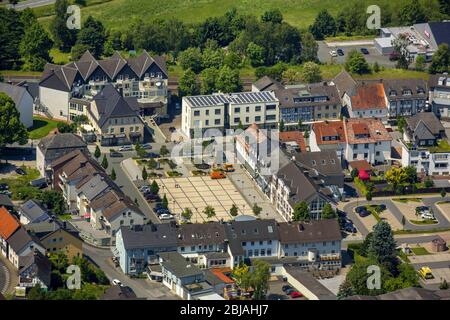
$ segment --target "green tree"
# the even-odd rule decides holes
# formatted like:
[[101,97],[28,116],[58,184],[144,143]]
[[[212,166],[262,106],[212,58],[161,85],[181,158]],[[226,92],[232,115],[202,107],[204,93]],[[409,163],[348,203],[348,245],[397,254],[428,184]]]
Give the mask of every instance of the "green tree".
[[234,204],[233,204],[230,210],[230,215],[232,215],[234,217],[238,215],[238,207]]
[[166,196],[166,194],[164,194],[162,201],[162,207],[166,209],[168,208],[168,200]]
[[81,29],[78,35],[77,45],[83,45],[87,46],[94,57],[99,58],[103,53],[104,45],[107,38],[105,29],[103,25],[100,21],[95,19],[91,16],[88,16]]
[[287,69],[287,70],[283,72],[282,77],[283,83],[288,84],[295,84],[301,81],[302,80],[301,75],[302,74],[298,71],[293,69]]
[[75,44],[77,35],[77,30],[67,28],[67,20],[69,19],[69,15],[67,12],[67,7],[69,6],[69,2],[66,0],[57,0],[54,6],[55,10],[55,14],[53,19],[50,23],[50,31],[56,47],[60,49],[64,52],[69,52],[70,48]]
[[113,167],[111,173],[110,178],[114,181],[115,181],[117,177],[116,174],[115,170]]
[[241,57],[236,53],[231,51],[227,53],[224,58],[224,64],[232,69],[238,69],[240,66],[242,62],[242,61]]
[[237,127],[238,130],[244,130],[244,127],[241,120],[240,119]]
[[316,40],[323,40],[327,36],[334,36],[336,32],[336,23],[334,19],[328,12],[325,8],[324,10],[320,11],[317,16],[313,24],[309,27],[309,31],[312,33]]
[[399,132],[402,134],[404,133],[404,130],[407,124],[406,123],[406,119],[402,116],[398,116],[397,119],[397,124]]
[[50,210],[54,212],[55,214],[60,215],[65,213],[66,211],[66,203],[62,194],[62,193],[55,190],[46,190],[39,194],[38,199],[39,200]]
[[216,49],[209,48],[205,48],[202,53],[202,67],[205,68],[214,68],[218,69],[219,68],[223,65],[224,59],[224,53],[223,49],[220,48]]
[[407,35],[401,34],[400,34],[393,42],[394,51],[399,57],[397,61],[396,68],[401,69],[408,69],[410,62],[410,57],[409,50],[408,52],[407,48],[409,45],[409,41],[406,36]]
[[406,179],[407,181],[408,182],[412,184],[416,182],[417,182],[417,168],[411,165],[409,166],[404,167],[404,171],[407,177]]
[[300,73],[301,75],[301,79],[306,83],[314,83],[322,81],[321,71],[319,66],[316,63],[312,62],[308,62],[304,63]]
[[190,221],[193,215],[193,213],[191,209],[190,208],[186,208],[182,211],[181,215],[186,221]]
[[252,212],[256,215],[254,216],[259,216],[261,214],[262,210],[262,208],[255,203],[254,204],[252,208]]
[[185,50],[179,54],[178,59],[179,63],[183,70],[188,71],[186,70],[191,70],[195,73],[199,73],[202,69],[203,68],[202,63],[202,54],[199,48],[194,48],[192,47]]
[[400,9],[399,16],[400,24],[409,26],[417,23],[421,23],[426,22],[427,17],[426,16],[422,7],[419,1],[417,0],[411,0],[409,1],[404,3],[403,7]]
[[450,49],[448,44],[444,43],[440,45],[439,44],[438,50],[433,54],[431,63],[429,69],[429,73],[435,74],[436,73],[440,73],[449,72],[450,70]]
[[159,186],[157,182],[154,180],[153,180],[150,186],[150,189],[151,193],[155,195],[158,194],[159,190]]
[[231,69],[229,66],[224,66],[219,70],[219,74],[217,78],[216,85],[216,89],[221,91],[225,93],[238,92],[242,90],[242,84],[239,75],[239,70],[235,69]]
[[313,35],[309,32],[304,32],[301,39],[302,45],[301,60],[304,62],[308,61],[317,62],[318,60],[317,53],[318,55],[318,44],[315,40]]
[[250,63],[253,67],[257,67],[265,64],[265,51],[264,47],[258,45],[253,42],[250,42],[247,47],[246,54],[250,61]]
[[73,124],[69,124],[65,122],[58,122],[57,126],[58,132],[63,133],[75,133],[77,129],[76,124],[72,123]]
[[445,189],[443,187],[440,192],[441,197],[444,198],[446,195],[447,194]]
[[392,185],[393,189],[393,190],[397,190],[397,187],[403,183],[407,181],[408,177],[404,169],[404,168],[391,167],[385,174],[385,178],[388,183]]
[[351,175],[352,179],[356,179],[354,178],[358,177],[359,173],[358,169],[354,168],[353,170],[352,168]]
[[147,180],[148,176],[148,174],[145,167],[143,167],[142,172],[142,178],[145,182]]
[[370,72],[370,69],[368,64],[363,55],[359,52],[355,50],[352,50],[348,55],[345,64],[345,69],[349,72],[359,74],[365,74]]
[[99,157],[100,159],[101,153],[100,149],[98,145],[97,144],[94,152],[94,156],[98,161]]
[[150,170],[152,170],[156,169],[157,165],[157,163],[155,159],[151,158],[147,161],[147,165]]
[[216,215],[215,210],[213,207],[208,205],[209,206],[206,206],[204,210],[203,209],[203,213],[207,216],[206,217],[209,219],[215,216]]
[[339,287],[339,290],[337,295],[337,299],[340,300],[354,295],[353,288],[349,282],[348,281],[344,281]]
[[245,264],[240,264],[240,265],[234,268],[233,268],[231,277],[235,280],[236,285],[245,289],[249,287],[250,285],[245,286],[245,283],[248,277],[250,272],[249,267]]
[[270,22],[276,24],[280,24],[283,20],[283,16],[280,10],[278,9],[273,9],[271,10],[265,11],[263,15],[261,16],[261,20],[264,22]]
[[167,156],[170,153],[168,149],[165,145],[162,145],[160,149],[160,155],[163,157]]
[[427,188],[432,188],[434,185],[434,183],[432,179],[431,178],[427,178],[424,183],[426,189]]
[[360,248],[359,250],[359,254],[364,257],[367,257],[369,253],[369,248],[371,247],[371,243],[373,236],[373,232],[369,232],[362,243]]
[[52,47],[53,43],[46,31],[43,28],[40,23],[35,22],[25,29],[25,33],[23,37],[19,47],[20,53],[25,63],[23,67],[24,70],[37,71],[42,71],[46,63],[51,60],[49,55],[49,51]]
[[439,4],[440,12],[445,15],[450,16],[450,2],[447,0],[438,0]]
[[371,191],[367,191],[366,194],[366,199],[369,203],[371,201],[373,196]]
[[284,121],[282,118],[279,122],[279,132],[284,132],[285,130],[285,126]]
[[196,95],[200,92],[199,87],[197,80],[197,78],[193,70],[191,69],[187,69],[180,78],[179,81],[179,87],[180,95],[183,96],[189,96]]
[[216,83],[218,75],[218,70],[215,68],[207,68],[202,71],[200,76],[201,80],[201,88],[200,93],[203,94],[210,94],[216,91]]
[[396,244],[391,227],[387,222],[382,220],[375,225],[373,229],[373,235],[368,252],[368,253],[376,258],[378,262],[383,263],[393,263],[396,259]]
[[423,71],[425,70],[426,62],[425,56],[421,55],[419,55],[416,57],[415,64],[415,69],[418,71]]
[[13,100],[9,96],[4,93],[0,92],[0,147],[4,147],[8,144],[11,144],[16,142],[22,145],[26,143],[28,137],[28,133],[24,125],[20,121],[20,114],[17,109]]
[[102,160],[101,165],[105,170],[107,169],[109,164],[108,163],[108,159],[107,161],[106,155],[104,155]]
[[31,288],[27,295],[27,299],[30,300],[46,300],[46,295],[42,288],[41,288],[40,284],[36,284],[33,288]]
[[399,290],[404,288],[419,287],[419,277],[417,272],[412,265],[404,263],[399,265],[398,270],[399,274],[395,277],[391,277],[387,279],[384,285],[385,290],[389,292]]
[[310,218],[310,210],[307,203],[305,201],[301,201],[294,206],[293,211],[293,220],[296,221],[300,221],[309,220]]
[[379,62],[375,62],[373,65],[372,69],[374,73],[378,73],[380,71],[380,67],[378,63]]
[[269,281],[271,274],[270,275],[271,265],[266,262],[258,259],[253,262],[253,270],[251,271],[251,275],[250,279],[251,286],[254,290],[253,299],[257,300],[261,300],[265,299],[267,292],[269,288]]
[[346,281],[351,287],[351,291],[353,294],[375,296],[384,293],[385,291],[383,287],[380,289],[368,289],[367,282],[368,278],[371,274],[367,272],[369,267],[375,265],[380,266],[381,276],[381,284],[385,284],[390,275],[387,269],[382,265],[378,264],[376,260],[372,258],[368,258],[354,264],[349,271],[346,276]]
[[321,215],[322,219],[335,219],[336,217],[336,213],[333,209],[331,205],[332,204],[326,203],[324,207]]
[[72,46],[71,53],[71,57],[72,61],[76,61],[77,60],[87,51],[91,49],[88,45],[84,44],[74,44],[76,45]]

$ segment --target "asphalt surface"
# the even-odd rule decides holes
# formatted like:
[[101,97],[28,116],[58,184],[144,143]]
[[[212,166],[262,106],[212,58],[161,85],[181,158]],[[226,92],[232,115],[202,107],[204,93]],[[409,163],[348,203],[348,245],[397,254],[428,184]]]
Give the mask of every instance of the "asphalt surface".
[[3,294],[5,294],[7,289],[8,289],[9,283],[9,271],[3,262],[0,259],[0,292]]
[[13,6],[10,4],[8,4],[8,8],[10,8],[14,7],[14,9],[19,10],[23,10],[27,8],[34,8],[38,7],[52,4],[56,2],[56,0],[26,0],[28,1],[23,1],[18,3],[14,6]]

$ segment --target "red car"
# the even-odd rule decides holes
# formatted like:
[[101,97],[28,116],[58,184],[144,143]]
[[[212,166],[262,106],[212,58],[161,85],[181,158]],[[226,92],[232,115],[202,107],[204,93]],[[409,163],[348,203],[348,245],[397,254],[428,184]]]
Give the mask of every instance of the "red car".
[[300,292],[296,291],[295,291],[291,293],[290,292],[290,297],[292,298],[296,298],[303,297],[303,296]]

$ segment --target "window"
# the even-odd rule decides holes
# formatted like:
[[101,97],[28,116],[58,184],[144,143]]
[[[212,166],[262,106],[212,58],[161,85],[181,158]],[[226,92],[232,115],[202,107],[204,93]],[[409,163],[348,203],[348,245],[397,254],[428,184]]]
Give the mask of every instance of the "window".
[[369,144],[367,142],[365,145],[364,143],[364,148],[367,148],[365,149],[369,148]]
[[215,115],[220,115],[221,113],[221,109],[215,109]]
[[200,112],[201,111],[198,110],[194,111],[194,116],[200,116]]
[[234,118],[234,123],[239,123],[240,122],[240,118],[239,117],[235,117],[237,118]]
[[251,246],[254,246],[255,243],[253,242],[255,241],[251,241]]
[[221,124],[221,120],[219,119],[215,119],[214,122],[215,125],[220,125]]
[[357,158],[357,154],[353,154],[353,159],[356,159]]
[[123,127],[120,128],[120,133],[124,133],[125,132],[125,128]]
[[240,107],[235,107],[234,110],[235,113],[240,113]]
[[255,122],[261,122],[261,116],[255,116]]
[[249,123],[250,119],[249,121],[249,117],[246,117],[245,119],[246,123]]
[[271,249],[267,249],[267,255],[270,256],[271,254]]
[[261,106],[255,106],[255,111],[257,112],[261,111]]
[[268,240],[267,243],[269,245],[273,244],[272,243],[272,240]]
[[191,251],[195,251],[195,246],[191,246]]
[[365,160],[368,156],[368,153],[364,153],[364,158]]
[[250,112],[250,107],[247,106],[246,108],[246,112]]
[[259,245],[263,245],[263,241],[259,241]]
[[276,105],[267,105],[266,108],[266,110],[276,110]]
[[180,250],[182,252],[186,251],[185,250],[185,247],[181,247]]
[[205,110],[205,113],[208,117],[209,114],[209,110]]
[[266,115],[266,120],[269,121],[276,120],[276,115]]
[[246,242],[242,242],[242,246],[246,246]]

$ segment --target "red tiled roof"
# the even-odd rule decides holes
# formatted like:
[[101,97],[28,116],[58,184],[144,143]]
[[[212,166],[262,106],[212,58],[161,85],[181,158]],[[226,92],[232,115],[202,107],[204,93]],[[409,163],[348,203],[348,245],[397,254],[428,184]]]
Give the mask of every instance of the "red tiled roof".
[[[380,119],[366,118],[351,118],[346,120],[344,124],[347,142],[351,144],[373,143],[379,141],[391,141],[392,139]],[[363,137],[357,137],[357,135],[367,135]]]
[[[346,141],[343,122],[341,121],[326,121],[322,122],[318,122],[313,124],[312,129],[315,133],[316,137],[316,141],[318,145],[323,144],[335,144],[342,143]],[[324,141],[323,138],[327,136],[329,137],[332,136],[336,136],[340,137],[336,140],[330,140]]]
[[287,131],[285,132],[280,132],[279,135],[279,140],[282,142],[289,142],[293,141],[297,143],[300,148],[301,152],[306,152],[306,146],[304,137],[302,132],[298,131]]
[[214,275],[225,283],[230,284],[234,283],[236,282],[229,277],[224,274],[226,273],[230,273],[233,271],[229,268],[213,268],[209,270],[214,274]]
[[356,161],[351,161],[350,160],[349,165],[352,169],[363,170],[367,172],[371,172],[372,171],[372,167],[368,161],[366,160],[354,160]]
[[1,207],[0,210],[0,235],[3,239],[7,240],[20,226],[20,225],[16,219],[12,216],[10,212],[3,207]]
[[356,135],[362,135],[369,134],[369,129],[366,123],[356,123],[352,125],[353,129],[353,131],[355,134]]
[[387,108],[387,105],[384,93],[384,87],[382,83],[370,83],[368,84],[364,84],[358,87],[355,95],[351,97],[351,107],[353,110],[374,109]]

